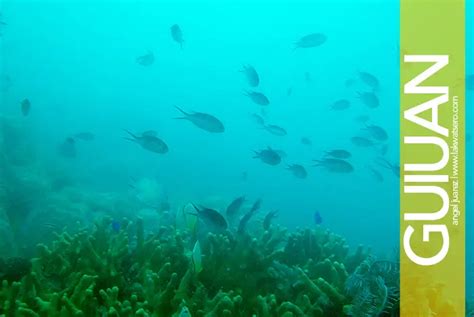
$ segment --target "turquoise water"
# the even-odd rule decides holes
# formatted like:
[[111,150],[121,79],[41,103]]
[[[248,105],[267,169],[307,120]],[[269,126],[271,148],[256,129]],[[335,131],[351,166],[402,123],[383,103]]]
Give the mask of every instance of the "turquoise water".
[[[251,221],[258,224],[269,210],[280,210],[274,222],[291,230],[304,227],[323,227],[343,236],[353,251],[358,245],[369,246],[376,257],[393,260],[398,248],[399,226],[399,178],[381,163],[382,159],[397,165],[399,158],[399,6],[398,1],[186,1],[4,1],[0,5],[3,21],[0,54],[2,83],[0,115],[8,127],[3,145],[16,158],[5,165],[7,175],[14,175],[15,184],[2,184],[15,194],[14,215],[8,215],[1,252],[10,255],[32,256],[35,244],[50,241],[52,231],[65,227],[72,231],[105,215],[115,219],[143,217],[146,229],[153,233],[163,221],[156,207],[167,203],[170,214],[177,213],[190,202],[214,208],[222,213],[234,198],[245,194],[249,206],[257,199],[263,200],[260,214]],[[225,133],[209,133],[184,120],[173,119],[182,115],[175,107],[211,114],[223,122]],[[312,165],[333,149],[343,149],[353,154],[348,161],[355,169],[348,173],[336,173]],[[153,153],[123,138],[128,137],[125,129],[137,134],[153,129],[170,149],[164,154]],[[360,77],[360,72],[368,72],[378,79],[381,87],[375,91],[381,105],[371,109],[358,98],[358,93],[373,91]],[[75,139],[76,158],[64,157],[57,149],[68,138],[81,132],[93,133],[94,141]],[[284,151],[279,165],[272,166],[254,158],[254,151],[268,148]],[[328,40],[318,47],[295,49],[295,42],[310,33],[323,33]],[[368,115],[368,123],[382,127],[389,134],[386,141],[375,140],[364,130],[365,125],[356,119]],[[273,135],[256,123],[251,114],[258,114],[269,124],[275,124],[287,130],[286,136]],[[247,64],[254,66],[261,80],[258,87],[252,89],[240,70]],[[264,93],[271,102],[266,106],[257,105],[244,94],[248,89]],[[301,180],[285,169],[288,164],[302,164],[309,175]],[[175,23],[181,28],[184,40],[182,47],[171,36],[170,29]],[[361,147],[350,141],[354,136],[363,136],[375,142],[375,146]],[[330,108],[339,99],[349,100],[350,108],[338,111]],[[136,59],[151,52],[155,58],[151,65],[140,65]],[[26,97],[32,104],[27,116],[22,115],[20,104]],[[472,146],[470,142],[467,166],[472,165]],[[315,221],[315,212],[319,212],[323,222],[318,226]],[[468,73],[474,73],[472,61],[468,59]],[[473,113],[468,106],[468,121],[472,123]],[[472,56],[472,43],[468,44],[467,56]],[[382,182],[372,173],[374,169],[381,174]],[[308,138],[312,145],[302,144],[302,137]],[[468,176],[468,188],[472,188],[472,177]],[[473,19],[468,18],[468,28],[472,29]],[[467,263],[474,263],[471,252]],[[472,229],[467,238],[473,242]],[[467,97],[472,102],[472,90]]]

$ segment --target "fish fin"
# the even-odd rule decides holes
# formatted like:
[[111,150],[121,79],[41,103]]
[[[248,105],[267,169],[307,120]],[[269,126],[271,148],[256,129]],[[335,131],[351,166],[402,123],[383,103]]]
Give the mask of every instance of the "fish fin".
[[128,130],[127,129],[123,129],[124,131],[130,135],[133,139],[133,140],[137,140],[139,138],[137,136],[132,133]]
[[175,105],[174,107],[184,115],[184,117],[178,117],[174,119],[189,119],[187,118],[191,115],[190,114],[186,112],[179,107]]
[[191,203],[191,204],[198,213],[199,213],[200,209],[193,203]]
[[129,141],[137,143],[137,139],[133,139],[128,137],[124,137],[124,139]]

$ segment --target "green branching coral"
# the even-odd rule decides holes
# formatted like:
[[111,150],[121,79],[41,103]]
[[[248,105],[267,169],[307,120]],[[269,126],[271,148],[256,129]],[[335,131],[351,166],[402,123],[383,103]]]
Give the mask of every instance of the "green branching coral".
[[267,231],[260,230],[250,233],[229,232],[198,234],[203,256],[203,271],[195,273],[190,253],[195,242],[195,235],[171,226],[159,228],[155,234],[147,234],[141,218],[132,223],[124,219],[120,224],[119,230],[111,226],[111,219],[104,218],[91,229],[81,229],[75,234],[62,233],[57,235],[55,241],[49,245],[39,244],[36,257],[32,261],[31,271],[18,282],[4,281],[0,292],[0,316],[38,316],[42,317],[95,316],[172,316],[181,317],[184,310],[192,316],[207,317],[234,316],[239,317],[257,316],[261,317],[280,316],[342,316],[344,306],[349,304],[352,297],[348,297],[344,291],[349,276],[354,273],[347,266],[359,267],[368,255],[360,249],[351,255],[343,238],[323,229],[303,230],[288,234],[284,229],[273,226]]

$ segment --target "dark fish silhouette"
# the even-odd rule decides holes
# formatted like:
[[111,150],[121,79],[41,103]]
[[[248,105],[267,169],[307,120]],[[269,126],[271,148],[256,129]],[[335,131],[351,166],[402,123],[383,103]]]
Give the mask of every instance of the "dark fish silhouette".
[[153,64],[155,59],[153,52],[149,51],[148,53],[142,56],[137,57],[136,60],[137,63],[143,66],[149,66]]
[[245,201],[245,196],[241,196],[236,198],[229,204],[229,205],[226,210],[226,214],[228,218],[234,217],[239,211],[241,207]]
[[319,211],[316,211],[313,216],[315,224],[319,225],[322,224],[323,220],[321,215]]
[[305,145],[309,145],[308,146],[312,145],[312,141],[307,137],[302,137],[301,139],[301,143]]
[[359,72],[358,75],[362,82],[369,86],[374,90],[378,90],[380,85],[379,82],[379,80],[374,75],[367,72]]
[[151,152],[153,152],[159,154],[163,154],[167,153],[169,149],[167,145],[164,141],[159,138],[155,136],[146,135],[138,136],[134,134],[127,130],[124,130],[132,137],[130,138],[125,138],[140,145],[143,148]]
[[268,148],[260,151],[255,151],[254,150],[255,154],[254,158],[258,158],[259,159],[263,162],[270,165],[278,165],[281,161],[281,156],[274,150],[269,147]]
[[248,91],[244,93],[244,94],[251,99],[254,103],[262,106],[266,106],[270,104],[270,102],[268,98],[262,93],[254,91]]
[[197,213],[197,216],[201,219],[207,224],[213,227],[224,230],[228,228],[227,222],[223,216],[217,211],[209,208],[204,207],[198,208],[196,205],[192,204]]
[[253,66],[249,65],[244,65],[242,70],[241,71],[245,76],[249,85],[252,87],[257,87],[259,84],[259,76],[257,72]]
[[325,158],[321,160],[313,160],[317,163],[314,166],[318,167],[322,167],[328,171],[334,173],[350,173],[354,171],[354,169],[352,165],[348,162],[344,160],[340,159],[330,158]]
[[297,178],[303,179],[307,177],[307,172],[303,165],[297,164],[287,165],[287,169],[292,172],[293,175]]
[[271,225],[271,221],[278,216],[279,211],[277,210],[272,211],[268,212],[264,219],[263,224],[264,231],[269,229]]
[[345,99],[340,99],[331,104],[331,109],[334,110],[339,111],[348,109],[350,106],[351,105],[349,101]]
[[182,31],[179,25],[177,24],[175,24],[171,26],[170,31],[171,31],[171,35],[174,41],[180,44],[180,47],[183,48],[184,40]]
[[375,108],[379,107],[380,103],[378,98],[376,94],[372,92],[359,92],[358,95],[358,97],[361,101],[364,104],[368,107],[371,108]]
[[273,125],[269,124],[271,125],[264,125],[263,128],[270,133],[277,136],[285,136],[287,135],[287,131],[284,128],[277,125]]
[[23,115],[24,116],[28,116],[29,113],[31,109],[31,101],[30,103],[29,99],[24,99],[21,103],[21,111]]
[[374,139],[378,141],[386,141],[388,138],[388,133],[382,127],[375,125],[367,125],[366,128],[365,128]]
[[77,156],[76,143],[74,139],[70,137],[68,137],[63,143],[59,145],[58,149],[58,153],[62,156],[66,158],[74,158]]
[[224,125],[220,120],[213,116],[209,114],[198,112],[194,112],[188,113],[179,108],[180,107],[175,106],[185,117],[174,118],[177,119],[187,120],[189,121],[199,128],[212,133],[221,133],[225,131]]
[[340,149],[336,149],[334,150],[326,151],[325,154],[334,158],[341,159],[347,159],[351,157],[352,156],[351,153],[345,150]]

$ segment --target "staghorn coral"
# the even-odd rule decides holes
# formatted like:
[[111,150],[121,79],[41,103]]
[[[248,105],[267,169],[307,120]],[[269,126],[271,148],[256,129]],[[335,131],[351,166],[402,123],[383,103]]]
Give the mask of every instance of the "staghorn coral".
[[0,316],[179,316],[182,309],[188,309],[192,316],[214,317],[227,316],[285,316],[343,316],[343,307],[350,303],[344,292],[344,287],[350,273],[346,267],[346,263],[354,264],[366,254],[360,251],[351,255],[343,238],[320,228],[313,230],[300,230],[290,234],[282,228],[273,226],[267,231],[238,234],[229,231],[198,235],[203,251],[203,270],[196,275],[189,254],[195,241],[192,234],[172,226],[159,228],[155,234],[147,234],[141,219],[132,223],[124,218],[118,231],[113,229],[110,218],[104,218],[92,228],[80,228],[74,235],[64,232],[58,235],[51,245],[38,244],[37,257],[32,260],[31,272],[18,282],[3,282],[0,292]]

